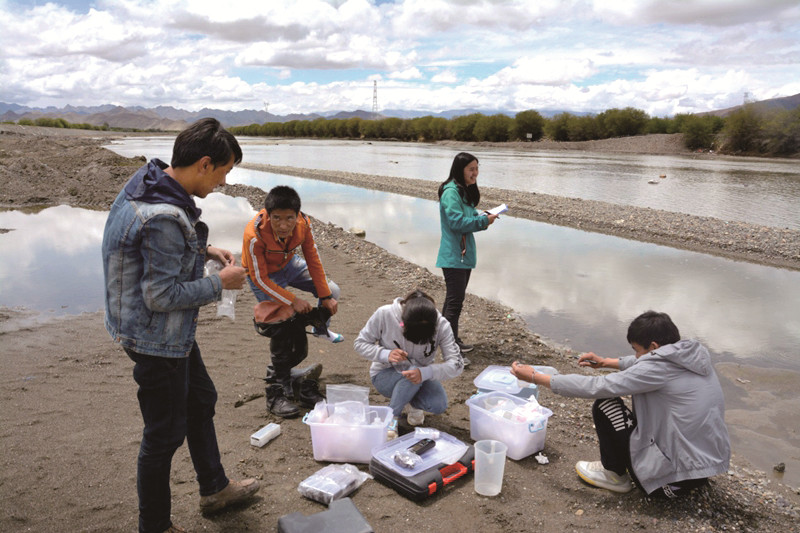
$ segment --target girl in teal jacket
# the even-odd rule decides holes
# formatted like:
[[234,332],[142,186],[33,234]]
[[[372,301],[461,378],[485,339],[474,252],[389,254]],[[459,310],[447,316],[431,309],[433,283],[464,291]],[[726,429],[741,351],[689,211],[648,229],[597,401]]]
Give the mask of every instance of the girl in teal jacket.
[[498,216],[479,212],[476,208],[480,200],[480,193],[477,186],[478,168],[478,159],[469,153],[461,152],[455,156],[448,178],[440,186],[438,192],[440,207],[441,238],[436,267],[442,268],[446,286],[446,294],[441,314],[450,322],[457,343],[463,354],[471,351],[473,347],[462,342],[458,333],[458,323],[471,271],[476,266],[477,260],[476,247],[473,232],[487,229]]

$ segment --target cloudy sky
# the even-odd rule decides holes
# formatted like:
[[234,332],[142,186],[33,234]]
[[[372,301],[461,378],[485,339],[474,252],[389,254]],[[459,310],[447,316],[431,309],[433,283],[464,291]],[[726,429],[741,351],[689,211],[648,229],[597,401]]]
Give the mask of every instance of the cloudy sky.
[[373,108],[373,82],[377,80],[379,109],[410,109],[434,112],[450,109],[600,111],[616,107],[635,107],[655,116],[720,109],[742,103],[745,93],[757,100],[800,93],[800,0],[153,0],[74,0],[44,1],[0,0],[0,101],[36,107],[47,106],[114,104],[148,106],[167,105],[193,111],[206,107],[233,110],[265,108],[276,114]]

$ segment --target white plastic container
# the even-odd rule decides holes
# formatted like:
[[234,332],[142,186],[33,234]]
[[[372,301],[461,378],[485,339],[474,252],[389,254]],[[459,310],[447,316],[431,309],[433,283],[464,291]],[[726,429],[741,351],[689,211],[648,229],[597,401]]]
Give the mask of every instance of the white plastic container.
[[369,463],[372,455],[372,449],[386,442],[388,428],[393,418],[392,408],[382,406],[367,406],[365,412],[367,424],[345,424],[332,422],[329,418],[334,414],[335,404],[327,404],[322,411],[316,409],[304,415],[303,422],[310,427],[314,457],[315,461]]
[[265,444],[279,435],[281,431],[280,425],[275,423],[270,423],[251,435],[250,440],[251,445],[259,447],[263,447]]
[[547,421],[553,412],[537,404],[538,415],[528,421],[520,421],[503,417],[503,415],[490,411],[502,401],[513,401],[514,407],[527,405],[527,400],[502,392],[490,392],[483,394],[476,395],[466,401],[470,414],[470,436],[474,441],[485,440],[497,440],[507,445],[507,456],[514,460],[518,460],[544,449]]

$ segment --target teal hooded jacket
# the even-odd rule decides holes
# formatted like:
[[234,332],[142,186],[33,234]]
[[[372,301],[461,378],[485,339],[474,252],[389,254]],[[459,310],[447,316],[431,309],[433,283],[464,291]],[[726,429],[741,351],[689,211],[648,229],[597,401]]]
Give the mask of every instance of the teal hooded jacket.
[[440,245],[436,263],[436,268],[460,268],[471,269],[475,268],[477,262],[476,243],[472,232],[485,230],[489,224],[488,216],[479,213],[475,208],[463,200],[459,193],[457,183],[451,181],[444,186],[439,206],[440,214],[441,236]]

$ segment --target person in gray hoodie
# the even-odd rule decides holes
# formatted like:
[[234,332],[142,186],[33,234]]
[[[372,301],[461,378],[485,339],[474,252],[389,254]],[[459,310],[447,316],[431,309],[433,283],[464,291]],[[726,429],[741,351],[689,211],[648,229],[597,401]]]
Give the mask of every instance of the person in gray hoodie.
[[[370,368],[371,380],[377,391],[388,398],[396,421],[400,416],[405,406],[409,404],[408,421],[409,425],[421,425],[424,421],[424,412],[439,414],[445,411],[447,404],[447,395],[440,382],[461,375],[464,366],[462,356],[449,323],[436,309],[434,300],[421,290],[414,290],[404,298],[396,298],[392,304],[382,306],[374,312],[354,342],[354,348],[361,356],[373,362]],[[437,350],[442,352],[443,363],[435,363]],[[389,430],[396,432],[396,422]]]
[[[706,483],[708,478],[728,470],[731,452],[728,432],[724,420],[724,397],[707,349],[695,340],[681,340],[678,329],[667,314],[648,310],[636,318],[629,326],[627,338],[636,355],[617,358],[602,358],[592,352],[581,354],[579,366],[621,370],[600,376],[587,376],[575,374],[549,376],[535,371],[533,367],[513,362],[511,371],[517,378],[551,388],[553,392],[565,396],[596,399],[592,411],[600,448],[600,461],[577,461],[576,468],[578,475],[589,484],[618,492],[628,492],[633,488],[632,479],[647,495],[672,498]],[[631,395],[633,410],[629,409],[619,396]]]

